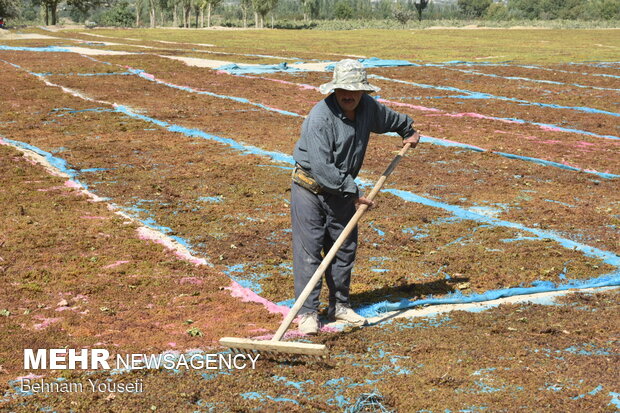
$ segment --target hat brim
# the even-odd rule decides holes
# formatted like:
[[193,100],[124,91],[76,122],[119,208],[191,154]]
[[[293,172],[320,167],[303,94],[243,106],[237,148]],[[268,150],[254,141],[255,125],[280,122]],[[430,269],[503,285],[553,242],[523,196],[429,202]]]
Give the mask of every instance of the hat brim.
[[319,90],[322,94],[327,94],[331,93],[334,89],[342,89],[352,91],[358,91],[377,92],[381,90],[380,88],[369,84],[370,83],[349,83],[345,84],[335,83],[333,81],[320,85]]

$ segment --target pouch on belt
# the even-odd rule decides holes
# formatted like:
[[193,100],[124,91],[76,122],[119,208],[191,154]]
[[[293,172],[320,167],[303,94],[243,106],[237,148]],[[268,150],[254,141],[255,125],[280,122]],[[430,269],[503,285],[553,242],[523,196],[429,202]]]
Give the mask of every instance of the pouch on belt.
[[296,165],[293,171],[292,176],[292,180],[299,185],[304,188],[317,195],[325,192],[323,189],[309,173],[302,168]]

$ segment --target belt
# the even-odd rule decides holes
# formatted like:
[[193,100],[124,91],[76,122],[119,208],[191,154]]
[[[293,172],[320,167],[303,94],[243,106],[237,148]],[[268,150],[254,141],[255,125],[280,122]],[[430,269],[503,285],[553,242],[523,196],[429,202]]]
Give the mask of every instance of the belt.
[[310,173],[306,171],[300,166],[297,163],[292,174],[292,178],[293,182],[315,194],[316,195],[325,193],[324,189],[320,186]]

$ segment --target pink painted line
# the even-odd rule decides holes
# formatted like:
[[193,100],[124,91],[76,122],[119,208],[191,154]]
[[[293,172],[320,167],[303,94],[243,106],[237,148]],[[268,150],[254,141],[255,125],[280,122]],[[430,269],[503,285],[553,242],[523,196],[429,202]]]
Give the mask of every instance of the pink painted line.
[[176,245],[172,240],[159,238],[154,235],[153,232],[143,227],[137,229],[139,238],[139,239],[152,241],[161,245],[173,251],[176,256],[180,258],[196,265],[209,265],[208,261],[203,258],[199,258],[195,257],[188,252],[179,250]]
[[[383,99],[376,99],[380,102],[389,105],[408,108],[421,111],[434,113],[434,115],[427,114],[426,116],[468,117],[502,122],[504,123],[518,124],[522,123],[508,119],[502,119],[473,112],[457,113],[447,113],[443,110],[417,105]],[[275,79],[266,77],[232,74],[224,71],[216,71],[216,73],[231,76],[265,80],[282,84],[291,85],[307,90],[320,90],[317,87],[309,85],[296,83],[279,79]],[[143,75],[149,79],[175,87],[196,90],[185,86],[180,86],[168,83],[158,79],[154,75],[145,72],[141,72],[141,76]],[[539,128],[546,131],[563,132],[563,129],[542,125],[538,125]],[[554,144],[563,142],[556,140],[539,140],[539,142],[546,144]],[[283,110],[267,105],[262,105],[266,108],[281,111]],[[496,130],[496,133],[501,133],[506,134],[510,132]],[[448,142],[459,143],[461,142],[439,139]],[[130,66],[124,66],[125,68],[133,70]],[[482,148],[477,149],[484,150]]]
[[123,264],[129,263],[131,261],[123,260],[119,260],[114,263],[107,265],[102,268],[106,269],[113,268],[119,266]]
[[397,102],[384,99],[377,99],[377,101],[394,106],[406,107],[409,108],[422,111],[431,112],[436,112],[443,113],[444,111],[439,109],[426,107],[422,106],[409,104],[407,103]]
[[[233,297],[240,298],[244,302],[253,302],[261,304],[271,313],[278,313],[286,316],[290,310],[289,307],[278,305],[260,296],[248,288],[242,287],[239,283],[232,281],[231,285],[226,289],[230,290]],[[296,330],[286,332],[285,338],[302,337],[306,335]],[[329,332],[340,332],[336,328],[324,326],[320,331]],[[257,339],[263,339],[267,340],[272,338],[274,336],[272,335],[266,335],[255,337]]]
[[152,74],[144,72],[144,76],[149,78],[155,80],[155,76]]
[[[540,143],[549,144],[560,144],[564,142],[558,140],[541,140],[540,138],[533,136],[523,136],[524,139],[532,140],[536,141]],[[578,169],[582,171],[587,172],[598,174],[602,172],[596,170],[583,168],[579,166],[570,164],[562,159],[559,163]],[[499,153],[501,156],[501,152],[496,151],[487,149],[477,146],[473,145],[469,145],[470,148],[474,148],[484,152],[495,153]],[[432,138],[434,139],[446,142],[460,144],[460,142],[439,138]],[[584,147],[576,144],[574,145],[571,144],[570,146],[574,146],[578,148],[582,148]],[[542,158],[540,159],[543,161],[556,162]],[[585,142],[582,142],[591,145],[596,145]],[[610,173],[612,172],[606,171],[602,173]],[[593,152],[591,149],[586,152]],[[586,150],[581,149],[582,152]]]
[[[439,109],[393,101],[385,99],[377,99],[379,102],[395,106],[406,107],[417,110],[436,113],[436,115],[425,115],[428,116],[437,116],[460,117],[470,117],[504,122],[505,123],[520,123],[506,119],[500,119],[493,117],[471,112],[465,113],[459,113],[453,114],[447,113],[443,110]],[[256,76],[236,75],[223,72],[229,75],[235,76],[267,80],[269,81],[297,86],[303,89],[318,90],[318,88],[311,86],[282,80]],[[554,128],[539,126],[544,130],[551,130]]]
[[[520,124],[522,123],[508,119],[503,119],[473,112],[455,113],[446,113],[444,110],[417,105],[383,99],[376,99],[380,102],[388,105],[400,107],[405,107],[416,110],[427,112],[431,112],[434,114],[427,114],[424,116],[442,116],[459,118],[466,117],[495,121],[513,124]],[[234,76],[258,79],[260,79],[285,84],[293,85],[303,89],[314,90],[318,90],[318,88],[313,86],[286,81],[282,80],[256,76],[238,75],[232,74],[225,72],[219,72]],[[566,132],[558,127],[547,126],[543,125],[535,125],[540,129],[544,131],[559,132]],[[542,143],[550,144],[559,142],[547,141],[542,141]],[[495,131],[498,133],[509,133],[502,131]]]
[[206,259],[202,258],[195,257],[188,253],[183,252],[174,250],[174,253],[176,256],[189,262],[197,266],[204,265],[209,265],[208,261]]
[[[317,90],[318,92],[319,88],[314,86],[303,84],[296,83],[279,79],[275,79],[264,77],[253,76],[239,75],[233,75],[234,76],[250,78],[260,79],[274,82],[284,84],[296,86],[303,90]],[[384,99],[377,99],[379,102],[389,104],[395,106],[405,107],[417,110],[425,111],[430,112],[444,112],[443,110],[405,103],[397,102]],[[228,73],[222,72],[229,75],[232,75]]]
[[319,91],[319,88],[311,85],[303,84],[296,83],[279,79],[268,78],[266,77],[253,76],[229,73],[225,71],[216,71],[217,74],[221,74],[231,76],[241,77],[253,79],[260,79],[288,85],[292,85],[297,87],[303,90],[312,90]]
[[[152,74],[142,71],[137,75],[163,85],[195,93],[202,93],[215,94],[203,89],[199,89],[193,88],[189,86],[185,86],[172,83],[162,80]],[[281,112],[285,112],[284,110],[265,104],[260,104],[265,108],[276,111]],[[124,67],[130,70],[138,70],[131,68],[129,65]]]
[[[21,158],[30,164],[35,166],[39,164],[34,160],[26,157],[23,157],[25,158]],[[16,158],[15,160],[17,160]]]
[[48,192],[63,189],[67,187],[63,185],[64,186],[55,186],[47,188],[41,188],[37,189],[37,191],[42,192]]
[[231,291],[231,296],[238,298],[241,298],[242,302],[252,302],[261,304],[271,313],[278,313],[284,316],[286,316],[290,310],[288,307],[284,306],[278,305],[260,296],[251,290],[247,288],[243,287],[238,283],[236,281],[232,281],[230,286],[225,288]]
[[40,323],[36,324],[33,326],[35,330],[41,330],[46,328],[50,325],[60,321],[63,318],[39,318],[43,321]]
[[76,182],[72,180],[68,180],[63,184],[67,187],[75,189],[82,189],[82,186]]
[[[449,143],[457,144],[461,144],[463,143],[459,142],[443,138],[433,138],[433,139]],[[481,147],[474,145],[467,144],[469,148],[477,149],[478,150],[488,152],[493,152]]]
[[555,127],[546,126],[542,125],[538,126],[543,130],[545,131],[558,132],[563,132],[563,130],[559,128]]
[[[292,82],[276,79],[262,77],[261,79],[263,79],[268,80],[273,82],[296,86],[303,90],[312,90],[319,91],[319,88],[317,87],[305,84],[300,84]],[[251,78],[254,76],[246,76]]]
[[108,217],[98,216],[81,216],[82,219],[97,220],[104,220],[109,219]]
[[[507,119],[500,119],[493,117],[472,112],[465,112],[463,113],[445,113],[438,116],[457,117],[455,118],[464,117],[468,117],[482,119],[495,121],[499,121],[505,123],[519,124],[519,122]],[[432,115],[425,115],[428,116],[434,116]]]

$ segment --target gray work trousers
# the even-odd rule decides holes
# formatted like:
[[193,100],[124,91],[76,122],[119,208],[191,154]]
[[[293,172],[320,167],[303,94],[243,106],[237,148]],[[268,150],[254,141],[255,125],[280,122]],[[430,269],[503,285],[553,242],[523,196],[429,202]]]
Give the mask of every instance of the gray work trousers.
[[[295,293],[298,298],[326,254],[355,213],[355,198],[329,194],[322,194],[316,195],[293,182],[291,190],[291,211],[293,246],[293,258]],[[351,273],[354,263],[357,246],[357,228],[349,235],[325,273],[325,277],[329,291],[329,309],[330,315],[334,310],[336,303],[349,305],[349,294]],[[319,305],[319,297],[322,284],[320,279],[301,309],[299,315],[318,311]]]

